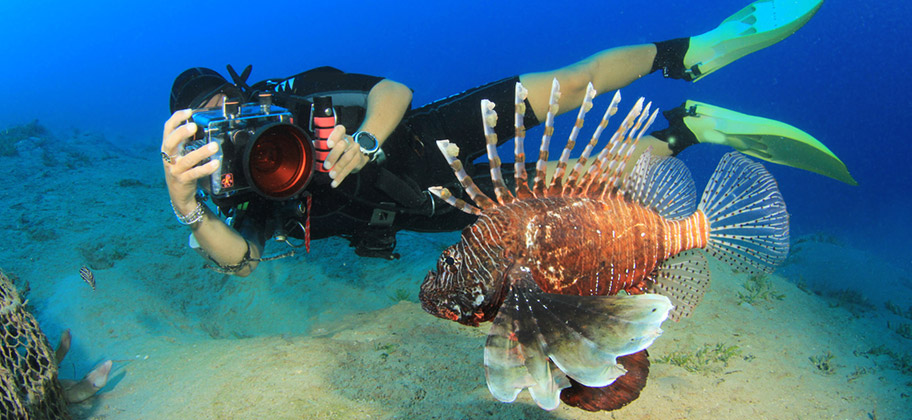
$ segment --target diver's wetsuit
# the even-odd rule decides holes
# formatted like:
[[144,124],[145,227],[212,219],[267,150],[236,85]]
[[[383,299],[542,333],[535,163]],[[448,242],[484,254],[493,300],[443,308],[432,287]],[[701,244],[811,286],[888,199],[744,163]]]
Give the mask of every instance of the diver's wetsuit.
[[[360,172],[351,174],[334,190],[326,173],[317,172],[306,190],[312,197],[310,216],[311,239],[335,236],[348,236],[359,255],[390,257],[395,244],[395,231],[403,229],[421,231],[448,231],[459,230],[472,223],[475,217],[454,209],[427,192],[428,187],[440,185],[449,187],[458,198],[463,192],[445,159],[436,146],[436,140],[448,139],[460,146],[459,158],[465,163],[470,174],[480,171],[469,163],[486,151],[480,108],[480,99],[488,99],[499,105],[499,116],[495,130],[502,142],[514,136],[514,93],[518,75],[462,92],[409,111],[382,147],[387,157],[383,163],[369,162]],[[262,81],[252,86],[252,91],[275,91],[275,104],[291,109],[297,124],[305,128],[310,120],[310,105],[312,96],[332,95],[338,123],[344,125],[349,133],[354,132],[361,124],[365,115],[367,92],[383,78],[343,72],[332,67],[321,67],[284,79]],[[296,209],[303,207],[299,200],[275,201],[248,194],[246,210],[233,212],[233,226],[246,237],[262,244],[279,230],[289,236],[303,238],[303,218]],[[538,125],[538,121],[527,102],[524,124],[528,128]],[[492,193],[489,178],[479,174],[475,182],[488,194]],[[217,203],[224,213],[240,204],[235,201]]]

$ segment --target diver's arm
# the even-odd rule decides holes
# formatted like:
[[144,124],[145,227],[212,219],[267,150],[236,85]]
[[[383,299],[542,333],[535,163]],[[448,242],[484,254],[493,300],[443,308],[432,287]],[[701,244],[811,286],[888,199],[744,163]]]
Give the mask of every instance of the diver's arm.
[[[397,127],[408,108],[412,98],[412,91],[403,84],[387,79],[383,79],[374,86],[368,94],[366,116],[359,130],[369,132],[377,138],[381,146]],[[344,180],[348,174],[359,171],[369,162],[368,156],[364,155],[342,125],[335,127],[328,139],[328,144],[332,149],[324,164],[330,171],[330,176],[333,180],[332,186],[335,187]]]
[[367,100],[367,107],[365,119],[357,131],[366,131],[372,133],[382,145],[395,129],[408,109],[412,99],[412,93],[410,89],[402,84],[388,79],[384,79],[376,84],[369,93]]
[[[202,218],[190,224],[193,233],[203,252],[219,265],[226,266],[240,263],[247,251],[247,241],[217,217],[203,204],[198,202],[195,196],[198,179],[211,175],[219,166],[220,162],[214,160],[202,165],[197,165],[218,151],[217,143],[211,143],[206,147],[202,147],[183,156],[178,156],[180,144],[191,138],[197,130],[195,123],[184,123],[193,114],[191,110],[176,111],[165,124],[161,151],[170,156],[171,162],[163,162],[166,182],[171,202],[175,212],[183,216],[192,214],[199,208],[202,212]],[[258,258],[263,248],[250,241],[250,258]],[[256,262],[252,261],[235,274],[245,276],[256,266]]]
[[[232,271],[230,274],[244,277],[250,274],[256,267],[258,263],[257,259],[262,255],[262,247],[254,241],[248,240],[226,224],[204,205],[204,212],[203,219],[199,222],[191,225],[191,229],[196,240],[200,246],[199,252],[222,268],[233,266],[243,263],[236,271]],[[246,254],[249,248],[249,255]]]

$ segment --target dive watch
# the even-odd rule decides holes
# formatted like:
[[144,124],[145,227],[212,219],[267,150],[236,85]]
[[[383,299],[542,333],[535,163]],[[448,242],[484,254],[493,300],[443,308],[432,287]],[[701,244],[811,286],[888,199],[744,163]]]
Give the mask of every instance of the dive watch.
[[360,148],[361,152],[368,156],[372,162],[376,160],[382,161],[385,157],[378,141],[374,135],[366,131],[357,131],[351,136]]

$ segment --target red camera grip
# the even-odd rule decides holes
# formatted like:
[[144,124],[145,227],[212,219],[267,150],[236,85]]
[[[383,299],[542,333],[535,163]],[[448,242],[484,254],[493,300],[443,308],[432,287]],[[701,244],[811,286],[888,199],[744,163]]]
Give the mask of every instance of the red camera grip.
[[331,116],[327,117],[314,117],[313,120],[315,138],[313,142],[315,149],[316,170],[322,172],[327,172],[330,170],[324,168],[323,164],[327,157],[331,149],[328,147],[327,140],[335,125],[335,116]]

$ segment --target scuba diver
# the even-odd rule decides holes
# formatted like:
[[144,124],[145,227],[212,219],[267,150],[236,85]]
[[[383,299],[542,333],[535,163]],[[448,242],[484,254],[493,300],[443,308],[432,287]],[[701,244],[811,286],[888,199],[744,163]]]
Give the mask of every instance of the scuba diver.
[[[308,245],[310,240],[339,235],[348,239],[358,255],[395,259],[396,231],[458,231],[474,222],[474,217],[456,210],[426,192],[429,186],[446,186],[458,196],[464,192],[434,142],[445,138],[461,145],[458,158],[467,165],[466,170],[487,194],[492,186],[483,184],[487,163],[468,164],[486,151],[479,101],[487,98],[501,107],[495,131],[502,143],[514,136],[514,85],[520,81],[528,90],[523,123],[527,129],[537,125],[548,112],[552,78],[561,85],[560,114],[581,106],[588,82],[600,93],[617,90],[650,73],[661,71],[665,77],[695,82],[746,55],[781,41],[802,27],[817,12],[823,0],[782,1],[757,0],[721,23],[717,28],[697,36],[603,50],[583,60],[555,70],[511,76],[411,110],[412,90],[398,82],[375,76],[347,73],[331,67],[320,67],[286,78],[247,84],[250,67],[238,75],[229,65],[230,82],[213,69],[191,68],[175,78],[170,97],[171,118],[165,123],[161,151],[170,200],[178,221],[191,227],[190,245],[211,262],[210,269],[246,277],[262,261],[277,257],[262,257],[265,242],[272,237],[295,247]],[[642,148],[652,145],[654,154],[675,155],[685,148],[700,143],[726,145],[760,159],[807,170],[855,185],[844,164],[826,147],[807,133],[781,122],[743,114],[688,99],[681,107],[664,112],[670,126],[640,140]],[[297,129],[287,131],[301,142],[262,143],[235,148],[230,142],[211,142],[192,148],[185,147],[205,134],[205,110],[223,109],[218,115],[238,115],[237,106],[259,98],[287,110]],[[236,154],[256,154],[270,169],[283,168],[282,153],[291,150],[298,154],[291,161],[307,167],[312,176],[293,168],[294,188],[270,195],[266,182],[248,179],[250,187],[231,194],[200,193],[198,188],[210,178],[223,185],[256,176],[262,165],[224,174],[224,165],[257,160]],[[330,115],[335,121],[324,129],[316,122]],[[205,204],[206,198],[213,200],[219,215]],[[295,246],[288,237],[305,241]]]

